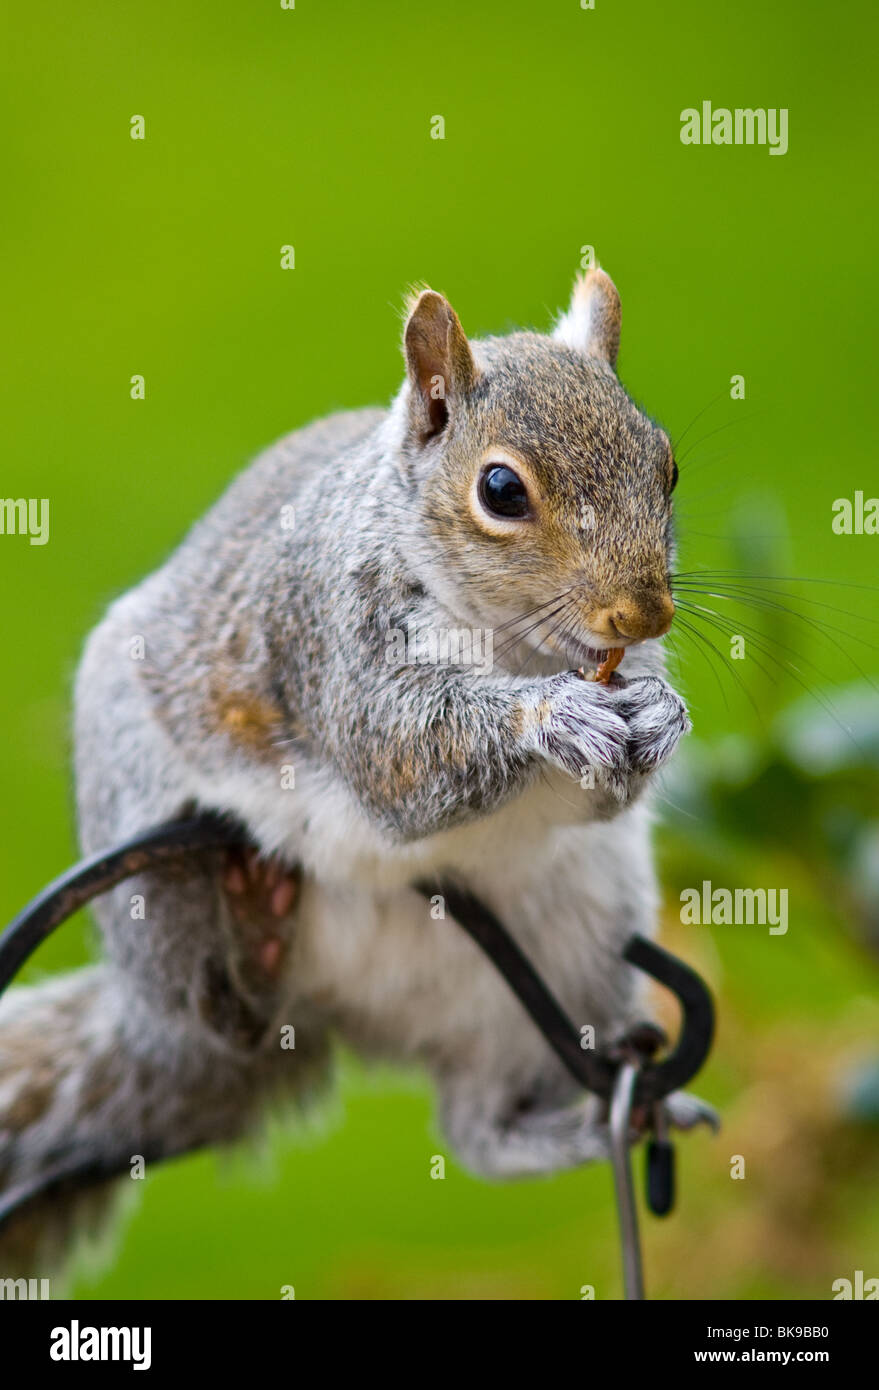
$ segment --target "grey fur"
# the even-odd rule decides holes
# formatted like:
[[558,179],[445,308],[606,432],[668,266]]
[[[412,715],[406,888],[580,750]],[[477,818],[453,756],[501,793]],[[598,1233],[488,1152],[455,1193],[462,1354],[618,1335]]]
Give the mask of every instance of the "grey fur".
[[[280,441],[239,477],[160,570],[114,604],[87,644],[76,685],[76,783],[82,849],[88,854],[192,807],[234,812],[259,850],[304,874],[295,907],[278,925],[283,971],[263,978],[221,887],[219,859],[124,884],[95,905],[107,961],[97,969],[14,993],[0,1006],[0,1182],[14,1185],[71,1158],[104,1159],[118,1151],[161,1155],[242,1134],[272,1094],[303,1096],[325,1075],[331,1036],[341,1036],[366,1055],[420,1061],[436,1079],[446,1131],[464,1161],[489,1176],[550,1171],[606,1154],[606,1134],[596,1104],[578,1102],[570,1080],[501,980],[454,924],[433,918],[408,885],[425,872],[457,873],[501,913],[577,1022],[596,1026],[601,1045],[642,1012],[635,976],[618,955],[631,931],[652,932],[656,899],[642,791],[689,726],[683,703],[665,681],[659,643],[645,640],[625,653],[624,682],[604,687],[579,679],[585,617],[556,649],[538,632],[506,645],[492,672],[388,662],[388,635],[414,621],[423,629],[503,625],[568,585],[589,613],[623,593],[654,623],[672,549],[665,436],[631,404],[602,354],[526,333],[469,345],[445,300],[423,295],[410,317],[408,379],[390,410],[335,415]],[[541,528],[512,542],[485,537],[463,501],[475,458],[494,446],[514,452],[542,492]],[[442,409],[425,394],[438,361],[448,380]],[[284,1024],[296,1025],[295,1050],[279,1047]],[[133,894],[145,899],[146,920],[131,916]],[[606,311],[602,342],[614,342]],[[584,506],[597,524],[583,530]],[[280,785],[292,766],[295,788]]]

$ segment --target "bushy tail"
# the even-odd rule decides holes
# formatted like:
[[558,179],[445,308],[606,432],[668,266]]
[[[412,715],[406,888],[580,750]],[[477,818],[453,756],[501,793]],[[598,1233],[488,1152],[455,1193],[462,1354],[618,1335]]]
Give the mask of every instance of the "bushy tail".
[[142,1175],[143,1166],[199,1147],[235,1139],[246,1130],[273,1083],[278,1083],[286,1054],[280,1052],[239,1055],[215,1045],[209,1037],[153,1015],[130,994],[121,975],[108,966],[97,966],[35,986],[13,990],[0,1001],[0,1278],[45,1277],[70,1248],[75,1231],[98,1222],[112,1195],[111,1177]]

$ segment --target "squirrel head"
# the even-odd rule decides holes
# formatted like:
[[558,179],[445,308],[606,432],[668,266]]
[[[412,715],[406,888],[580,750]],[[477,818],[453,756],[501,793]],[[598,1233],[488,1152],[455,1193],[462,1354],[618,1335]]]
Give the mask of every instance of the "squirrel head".
[[605,272],[595,268],[577,280],[569,308],[550,337],[524,331],[469,343],[450,303],[428,288],[411,301],[403,339],[408,381],[398,401],[403,433],[401,459],[408,484],[416,492],[420,533],[428,539],[430,586],[455,612],[473,614],[494,626],[534,611],[535,622],[526,644],[579,665],[604,650],[664,635],[675,612],[668,579],[672,550],[672,493],[678,475],[669,439],[630,399],[615,374],[621,315],[617,290]]

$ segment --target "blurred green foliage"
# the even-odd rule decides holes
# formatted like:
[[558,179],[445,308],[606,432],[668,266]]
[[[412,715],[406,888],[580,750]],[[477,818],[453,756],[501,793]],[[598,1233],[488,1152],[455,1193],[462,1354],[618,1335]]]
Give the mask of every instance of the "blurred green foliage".
[[[156,565],[244,462],[271,438],[332,409],[388,399],[400,378],[398,307],[409,282],[424,280],[448,293],[471,334],[546,323],[565,300],[584,245],[592,245],[619,285],[625,309],[621,377],[681,442],[681,567],[875,584],[878,538],[831,533],[831,501],[875,480],[873,368],[877,307],[874,70],[876,10],[861,0],[831,12],[815,2],[715,6],[561,2],[429,6],[300,0],[295,9],[201,1],[10,7],[0,59],[4,131],[3,495],[51,498],[51,543],[0,539],[3,631],[0,920],[74,855],[68,769],[69,684],[83,638],[109,599]],[[876,798],[866,759],[823,761],[841,679],[866,678],[866,739],[875,739],[875,597],[862,588],[807,589],[787,588],[799,617],[741,609],[758,634],[743,661],[725,662],[678,629],[672,662],[691,703],[699,745],[681,766],[661,847],[669,901],[667,939],[708,973],[720,997],[721,1034],[700,1088],[728,1111],[725,1135],[683,1142],[680,1212],[647,1230],[647,1268],[656,1297],[828,1296],[832,1279],[868,1265],[879,1244],[879,1202],[862,1134],[840,1100],[869,1070],[875,1015]],[[422,1079],[364,1071],[346,1060],[339,1099],[296,1136],[278,1120],[259,1158],[199,1156],[152,1175],[112,1261],[76,1282],[78,1296],[274,1298],[291,1282],[300,1297],[577,1298],[583,1283],[612,1298],[620,1289],[609,1171],[491,1188],[448,1167],[445,1182],[429,1181],[430,1154],[443,1151]],[[711,876],[718,882],[789,884],[797,910],[783,939],[752,928],[680,928],[677,891]],[[790,151],[681,145],[680,111],[705,99],[727,106],[790,108]],[[69,927],[29,967],[30,977],[85,960],[87,932]],[[795,696],[815,705],[805,756],[782,712]],[[846,629],[841,652],[809,620],[822,617]],[[729,1155],[748,1155],[749,1178],[730,1182]],[[846,620],[803,603],[803,595],[846,609]],[[280,270],[280,247],[295,244],[296,270]],[[146,400],[129,399],[132,374],[145,375]],[[730,376],[745,376],[746,400],[729,399]],[[146,140],[129,139],[131,115],[145,116]],[[446,140],[428,138],[432,115],[445,116]],[[728,654],[730,629],[701,627]]]

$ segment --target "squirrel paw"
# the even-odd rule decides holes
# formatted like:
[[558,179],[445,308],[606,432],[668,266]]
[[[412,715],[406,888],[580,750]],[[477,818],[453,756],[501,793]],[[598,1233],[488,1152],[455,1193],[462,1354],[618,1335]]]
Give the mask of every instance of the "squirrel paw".
[[537,699],[537,729],[531,744],[540,755],[581,780],[581,784],[607,792],[621,806],[633,799],[643,785],[644,777],[666,761],[691,725],[683,702],[663,678],[651,676],[605,685],[585,681],[573,671],[549,679]]
[[616,709],[616,689],[587,682],[573,671],[549,679],[539,692],[536,705],[537,725],[530,744],[537,753],[586,785],[607,791],[616,802],[625,803],[628,795],[628,728],[622,713]]
[[228,910],[220,915],[222,934],[217,952],[206,959],[196,990],[199,1016],[220,1037],[237,1049],[249,1050],[261,1047],[281,996],[284,966],[290,942],[291,915],[299,896],[301,872],[287,869],[276,861],[262,859],[255,847],[235,847],[224,854],[219,883]]
[[712,1106],[697,1096],[683,1091],[677,1091],[668,1095],[664,1102],[667,1120],[672,1127],[686,1131],[694,1128],[700,1124],[707,1124],[715,1134],[719,1132],[721,1125],[719,1114]]
[[655,676],[635,678],[619,691],[618,708],[627,722],[629,765],[635,773],[649,773],[665,763],[674,751],[681,737],[690,731],[691,726],[686,707],[682,699],[663,678]]
[[241,952],[251,971],[255,967],[269,977],[276,975],[280,969],[285,951],[285,941],[280,923],[293,911],[299,895],[301,875],[297,870],[289,871],[276,860],[262,858],[254,847],[236,848],[227,851],[221,881],[237,927]]
[[[677,1091],[669,1094],[662,1103],[666,1123],[670,1128],[685,1131],[693,1129],[702,1124],[707,1125],[715,1134],[719,1132],[721,1125],[719,1114],[712,1106],[697,1096],[684,1091]],[[654,1108],[650,1106],[634,1108],[630,1120],[631,1140],[636,1142],[652,1131],[654,1124]]]

